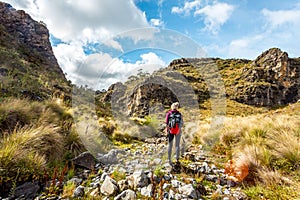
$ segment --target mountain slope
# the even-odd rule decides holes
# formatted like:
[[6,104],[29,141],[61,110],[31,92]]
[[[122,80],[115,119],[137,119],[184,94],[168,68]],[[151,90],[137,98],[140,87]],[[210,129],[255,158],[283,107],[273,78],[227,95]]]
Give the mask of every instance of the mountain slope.
[[66,93],[69,89],[68,82],[65,77],[63,72],[59,66],[53,53],[49,38],[49,33],[47,27],[41,22],[36,22],[27,14],[24,11],[16,10],[6,3],[0,2],[0,77],[1,83],[0,81],[1,96],[24,96],[36,100],[42,100],[51,97],[53,94],[58,92],[59,94]]

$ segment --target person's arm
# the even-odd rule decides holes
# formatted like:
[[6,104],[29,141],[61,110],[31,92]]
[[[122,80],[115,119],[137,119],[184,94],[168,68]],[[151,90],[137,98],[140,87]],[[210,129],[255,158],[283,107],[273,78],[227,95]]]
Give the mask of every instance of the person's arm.
[[168,111],[166,115],[166,120],[165,121],[168,126],[169,121],[170,111]]
[[165,119],[166,125],[166,127],[165,130],[167,136],[169,132],[169,126],[168,128],[169,120],[170,112],[167,112],[166,117],[166,121]]
[[181,118],[180,122],[179,127],[182,128],[184,123],[182,114],[181,113]]

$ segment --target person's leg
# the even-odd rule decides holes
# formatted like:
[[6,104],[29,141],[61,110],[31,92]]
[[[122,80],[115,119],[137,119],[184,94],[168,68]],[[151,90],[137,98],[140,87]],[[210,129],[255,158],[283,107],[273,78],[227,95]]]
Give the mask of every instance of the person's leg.
[[181,133],[180,133],[176,135],[175,138],[176,142],[175,140],[175,147],[176,159],[178,162],[180,155],[180,145]]
[[170,165],[172,162],[172,157],[171,159],[172,153],[172,149],[173,145],[174,135],[173,134],[169,134],[168,141],[168,157]]

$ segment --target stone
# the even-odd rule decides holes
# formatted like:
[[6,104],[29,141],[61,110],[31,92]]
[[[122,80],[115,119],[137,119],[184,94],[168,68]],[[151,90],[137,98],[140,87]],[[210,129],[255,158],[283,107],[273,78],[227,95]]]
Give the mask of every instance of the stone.
[[120,153],[125,154],[125,151],[123,150],[113,149],[108,152],[109,153],[102,155],[104,154],[98,154],[97,159],[100,162],[106,165],[113,164],[117,164],[119,162],[118,155]]
[[118,182],[118,186],[121,192],[122,191],[129,189],[129,185],[127,180],[121,180],[119,181]]
[[120,194],[115,197],[114,200],[134,200],[136,199],[136,195],[134,191],[129,189],[128,189],[124,191]]
[[132,174],[133,182],[133,187],[136,188],[141,188],[148,185],[149,181],[149,179],[146,174],[145,174],[143,170],[138,170],[140,171],[136,171]]
[[205,176],[205,180],[212,182],[217,182],[218,180],[218,176],[209,174],[206,174]]
[[27,182],[17,187],[16,188],[14,192],[14,198],[18,198],[21,197],[27,199],[34,199],[34,198],[39,190],[40,188],[40,187],[37,182],[31,183],[33,182]]
[[71,183],[73,183],[77,185],[77,186],[81,184],[83,180],[80,178],[74,177],[66,182]]
[[148,184],[150,185],[146,186],[141,189],[141,195],[142,195],[146,197],[152,197],[153,195],[153,190],[152,192],[153,188],[153,184]]
[[99,188],[95,188],[90,194],[90,196],[94,197],[99,196],[100,190],[99,192]]
[[181,194],[186,195],[190,198],[197,199],[197,196],[196,191],[193,186],[192,184],[189,184],[185,185],[181,187],[178,188],[180,189],[178,189]]
[[78,186],[73,193],[72,197],[75,198],[83,197],[85,193],[85,191],[84,193],[85,187],[83,186]]
[[177,180],[171,180],[171,183],[172,187],[177,188],[181,187],[183,184],[183,183]]
[[85,153],[82,153],[78,156],[72,160],[74,164],[75,165],[86,168],[86,169],[93,170],[95,165],[96,164],[95,159],[92,154],[88,152],[83,152]]
[[117,182],[108,176],[107,175],[103,183],[100,188],[101,193],[108,196],[112,196],[117,193],[119,189],[118,190]]
[[109,175],[107,172],[103,172],[100,178],[100,182],[104,182],[105,178]]

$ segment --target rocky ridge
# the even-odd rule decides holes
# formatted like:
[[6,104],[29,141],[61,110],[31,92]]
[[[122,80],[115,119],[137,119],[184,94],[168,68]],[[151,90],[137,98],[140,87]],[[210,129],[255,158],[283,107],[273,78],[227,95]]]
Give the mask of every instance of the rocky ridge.
[[14,40],[13,42],[21,46],[27,47],[29,59],[35,59],[32,54],[39,54],[39,58],[42,59],[43,64],[47,67],[51,67],[53,69],[58,70],[59,74],[63,75],[63,71],[61,69],[58,65],[57,61],[53,53],[51,44],[49,40],[49,32],[46,26],[43,22],[38,22],[32,19],[31,16],[26,13],[22,10],[16,10],[10,5],[6,3],[0,2],[0,23],[7,33],[7,34],[11,35]]
[[245,82],[243,86],[239,85],[235,99],[240,102],[252,105],[267,106],[271,106],[285,105],[289,103],[293,103],[297,102],[300,98],[300,58],[289,58],[287,53],[282,51],[277,48],[273,48],[264,52],[253,61],[250,66],[246,66],[243,70],[243,74],[242,78]]

